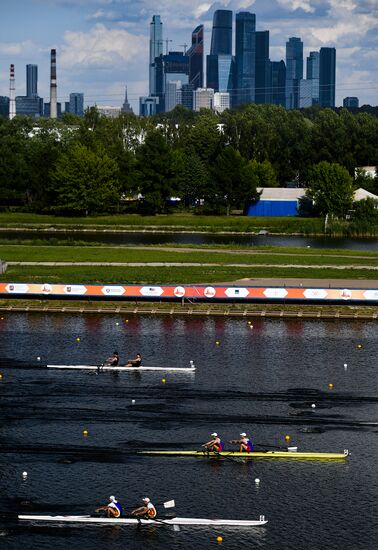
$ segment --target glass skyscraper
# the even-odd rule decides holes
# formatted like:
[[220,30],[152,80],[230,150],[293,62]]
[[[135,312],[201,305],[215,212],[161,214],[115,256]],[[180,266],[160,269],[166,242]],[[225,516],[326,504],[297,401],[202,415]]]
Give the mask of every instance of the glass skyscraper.
[[232,55],[232,10],[216,10],[213,17],[213,22],[210,53],[212,55],[217,55],[221,54],[226,55]]
[[270,103],[271,99],[271,69],[269,57],[269,31],[260,31],[255,33],[256,37],[256,67],[255,90],[255,102],[261,104]]
[[299,82],[303,77],[303,43],[300,38],[291,37],[286,44],[286,108],[290,109],[299,107]]
[[160,19],[160,15],[154,15],[150,24],[150,38],[149,61],[149,94],[153,96],[156,92],[156,70],[155,59],[162,55],[163,51],[163,40],[162,36],[163,30],[163,25]]
[[204,27],[203,25],[198,25],[192,33],[192,44],[187,53],[189,60],[189,83],[193,86],[193,90],[199,87],[203,88],[204,81]]
[[235,62],[235,87],[236,89],[231,102],[232,105],[254,102],[255,98],[256,57],[255,31],[256,27],[256,15],[249,12],[240,12],[236,14]]
[[319,104],[319,79],[320,57],[320,53],[316,51],[311,51],[306,61],[307,65],[306,78],[312,82],[312,105]]
[[26,67],[26,96],[30,98],[34,98],[38,96],[38,66],[34,64],[27,64]]
[[218,10],[214,12],[210,53],[207,57],[207,88],[211,88],[216,92],[228,92],[232,90],[233,86],[233,68],[234,66],[232,54],[232,11],[228,10]]
[[286,75],[286,67],[285,62],[282,60],[278,62],[271,62],[271,103],[285,107],[286,101],[285,95]]
[[79,116],[83,116],[84,114],[84,94],[82,93],[70,93],[69,100],[69,112]]
[[320,49],[319,79],[319,103],[321,107],[335,107],[335,93],[336,71],[336,49],[325,47]]

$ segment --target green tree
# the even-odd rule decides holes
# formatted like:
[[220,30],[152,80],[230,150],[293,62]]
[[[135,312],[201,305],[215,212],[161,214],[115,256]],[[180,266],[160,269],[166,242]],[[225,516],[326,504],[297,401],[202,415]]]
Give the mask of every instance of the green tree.
[[152,130],[147,135],[145,141],[139,148],[136,153],[137,163],[137,174],[139,185],[139,191],[143,196],[143,201],[141,207],[143,213],[155,214],[164,211],[168,199],[177,193],[177,183],[178,179],[175,167],[175,159],[171,149],[167,144],[161,132],[157,130]]
[[245,183],[249,183],[248,177],[242,172],[245,165],[245,161],[239,152],[235,150],[232,146],[226,146],[223,150],[217,157],[212,171],[213,177],[213,181],[212,196],[209,197],[210,200],[223,202],[226,206],[226,214],[229,215],[232,206],[239,207],[244,204],[247,199]]
[[354,202],[353,205],[353,219],[354,219],[370,224],[378,224],[378,200],[370,198],[367,198],[362,200]]
[[109,207],[115,206],[119,200],[119,171],[116,162],[107,155],[105,151],[93,152],[84,145],[76,143],[71,146],[67,152],[61,155],[51,173],[51,189],[53,196],[53,210],[58,213],[87,214],[97,212],[107,211]]
[[337,216],[345,216],[352,206],[354,194],[353,181],[347,170],[343,167],[335,163],[331,164],[323,160],[309,170],[308,183],[306,194],[314,203],[317,212],[323,215],[330,214]]

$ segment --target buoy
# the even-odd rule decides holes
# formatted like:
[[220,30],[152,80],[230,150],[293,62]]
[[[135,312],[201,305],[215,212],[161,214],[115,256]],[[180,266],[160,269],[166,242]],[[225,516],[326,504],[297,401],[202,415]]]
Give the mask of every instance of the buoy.
[[251,325],[251,321],[248,321],[248,324]]
[[359,349],[363,348],[362,347],[362,344],[358,344],[357,347]]
[[80,342],[81,338],[80,340],[80,337],[77,337],[76,340],[78,342]]
[[329,389],[333,389],[333,384],[331,383],[328,384]]
[[4,374],[0,373],[0,380],[3,379],[3,375]]
[[88,430],[83,430],[82,434],[83,432],[83,436],[86,436],[84,437],[88,436],[89,433]]
[[216,344],[217,345],[221,344],[220,343],[217,339]]
[[259,478],[255,478],[255,484],[258,485],[260,484],[260,479]]
[[312,408],[316,408],[316,405],[313,403],[311,406]]
[[166,379],[164,378],[163,377],[161,381],[164,385],[166,383]]
[[223,539],[221,536],[218,536],[216,540],[218,544],[219,543],[222,543]]
[[41,359],[39,355],[37,358],[37,361],[40,361]]
[[119,322],[116,322],[116,326],[119,326]]
[[135,399],[132,399],[132,404],[135,404]]
[[290,441],[291,439],[292,438],[288,435],[285,435],[284,439],[286,440],[284,441]]
[[28,474],[25,470],[22,474],[22,476],[24,479],[27,478]]
[[130,321],[127,319],[126,318],[125,323],[128,323]]
[[347,368],[347,363],[344,363],[344,368]]

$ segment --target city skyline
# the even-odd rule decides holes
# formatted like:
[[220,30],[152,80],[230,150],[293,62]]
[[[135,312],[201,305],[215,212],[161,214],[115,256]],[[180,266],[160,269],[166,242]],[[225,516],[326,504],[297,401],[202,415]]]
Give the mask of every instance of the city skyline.
[[57,48],[58,84],[58,101],[63,103],[73,91],[83,91],[87,105],[93,104],[122,106],[127,85],[130,104],[137,113],[139,96],[149,95],[149,45],[150,23],[153,15],[160,15],[164,26],[163,39],[163,51],[169,50],[182,51],[190,45],[192,31],[199,25],[204,25],[205,58],[210,52],[213,15],[216,9],[233,10],[233,52],[235,52],[235,15],[240,11],[249,11],[256,14],[256,31],[270,30],[270,60],[276,62],[286,58],[285,47],[290,37],[297,36],[302,39],[304,63],[311,51],[326,47],[335,47],[337,51],[336,106],[342,105],[343,97],[358,96],[361,104],[377,105],[378,85],[378,63],[375,52],[378,45],[376,29],[378,25],[378,9],[372,0],[362,0],[356,8],[350,0],[339,2],[331,0],[273,0],[269,2],[228,1],[206,4],[194,1],[188,7],[182,2],[153,4],[147,0],[134,2],[132,11],[127,0],[75,0],[15,0],[11,3],[2,2],[0,8],[0,26],[2,38],[0,44],[0,95],[9,95],[9,65],[14,62],[16,75],[16,95],[25,95],[25,68],[27,64],[38,65],[38,93],[46,100],[49,95],[50,48]]

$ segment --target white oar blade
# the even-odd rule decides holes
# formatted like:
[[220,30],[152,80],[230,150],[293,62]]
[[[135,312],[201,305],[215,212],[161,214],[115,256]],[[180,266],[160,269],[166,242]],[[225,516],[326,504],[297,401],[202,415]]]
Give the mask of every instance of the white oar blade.
[[288,447],[288,451],[291,452],[297,452],[298,448],[297,446],[292,446],[294,447]]
[[171,508],[175,507],[175,501],[173,500],[171,500],[164,503],[164,508]]

